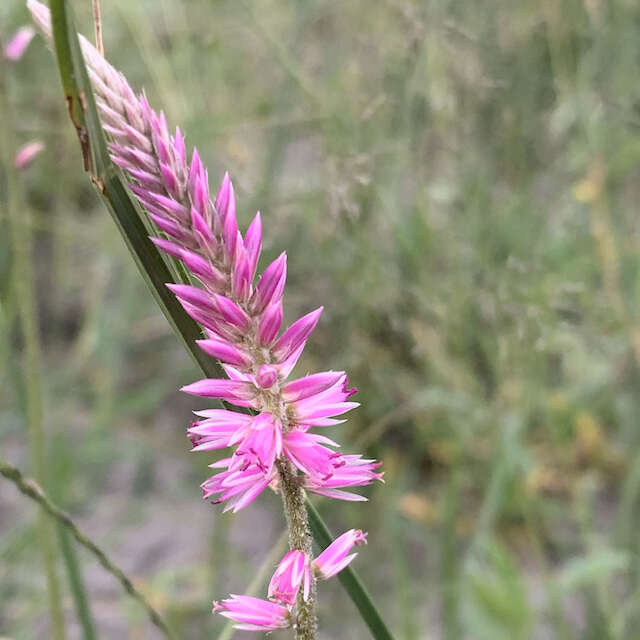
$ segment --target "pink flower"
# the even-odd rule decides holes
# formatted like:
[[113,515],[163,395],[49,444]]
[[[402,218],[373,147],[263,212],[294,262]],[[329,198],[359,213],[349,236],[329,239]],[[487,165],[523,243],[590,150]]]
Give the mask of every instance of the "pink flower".
[[250,429],[253,420],[251,416],[232,411],[220,409],[195,412],[195,414],[206,419],[193,422],[187,432],[194,446],[193,451],[209,450],[225,448],[242,439]]
[[348,501],[367,501],[366,497],[343,490],[345,487],[366,486],[377,480],[382,481],[384,474],[375,472],[381,463],[371,460],[362,458],[362,456],[350,454],[341,456],[343,465],[334,469],[333,473],[329,477],[321,478],[313,476],[307,476],[304,480],[304,487],[309,491],[326,497]]
[[271,413],[261,413],[252,420],[251,426],[237,448],[230,468],[238,468],[247,469],[250,465],[254,465],[266,475],[271,475],[276,457],[282,453],[282,428],[280,423]]
[[45,147],[43,142],[39,141],[31,141],[18,149],[14,159],[14,167],[19,170],[28,168],[39,153],[41,153]]
[[271,631],[288,628],[292,625],[291,613],[288,608],[272,602],[249,596],[231,594],[231,597],[222,601],[213,603],[213,611],[236,622],[234,627],[239,630],[262,631]]
[[35,34],[35,30],[30,26],[23,26],[18,29],[6,45],[4,49],[4,55],[6,59],[13,61],[19,60],[23,55]]
[[[289,403],[297,424],[312,426],[333,426],[343,421],[334,419],[333,416],[341,415],[359,406],[359,403],[345,401],[358,390],[348,388],[348,377],[343,373],[328,387],[332,372],[306,377],[312,380],[304,387],[302,383],[305,379],[296,380],[284,387],[283,392],[284,398],[299,398]],[[316,393],[315,389],[320,389]]]
[[231,510],[235,513],[253,501],[276,477],[274,472],[270,475],[266,475],[262,470],[254,466],[249,466],[243,469],[234,469],[230,468],[233,458],[226,458],[210,465],[211,468],[226,468],[226,470],[213,475],[202,484],[203,498],[208,499],[217,495],[218,497],[211,501],[214,505],[226,501],[225,512]]
[[311,578],[307,559],[304,553],[298,550],[292,550],[286,554],[278,566],[270,582],[268,590],[268,597],[285,605],[294,605],[299,588],[303,584],[303,596],[306,601],[309,595]]
[[345,464],[340,453],[333,451],[319,443],[327,444],[338,448],[339,445],[327,437],[298,430],[293,430],[284,435],[283,446],[284,453],[299,470],[321,483],[331,477],[337,468]]
[[367,534],[360,530],[351,529],[340,536],[329,545],[310,565],[318,577],[325,580],[330,578],[338,573],[348,565],[357,555],[357,553],[349,554],[354,545],[366,544],[366,540]]

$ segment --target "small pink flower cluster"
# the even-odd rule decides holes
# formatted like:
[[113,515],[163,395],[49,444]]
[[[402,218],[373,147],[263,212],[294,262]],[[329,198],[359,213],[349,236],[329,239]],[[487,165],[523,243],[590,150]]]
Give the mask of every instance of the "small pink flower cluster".
[[289,551],[280,562],[269,584],[268,593],[269,601],[253,597],[233,594],[221,602],[214,602],[214,611],[236,622],[236,629],[258,631],[271,631],[291,627],[295,618],[293,611],[300,588],[302,588],[304,600],[308,599],[312,572],[319,579],[326,580],[334,576],[343,569],[356,557],[357,553],[349,553],[353,546],[365,543],[367,534],[359,530],[351,529],[339,537],[316,558],[310,562],[303,552],[296,550]]

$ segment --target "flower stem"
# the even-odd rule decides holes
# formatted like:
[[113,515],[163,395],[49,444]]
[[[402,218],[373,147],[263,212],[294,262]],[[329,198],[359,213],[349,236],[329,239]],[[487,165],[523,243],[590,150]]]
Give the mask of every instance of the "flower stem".
[[[287,524],[289,537],[289,545],[291,549],[297,549],[305,553],[308,558],[312,558],[312,540],[307,511],[305,506],[304,493],[291,464],[288,460],[281,458],[276,461],[280,483],[280,487]],[[315,640],[317,636],[316,593],[316,580],[312,573],[311,582],[311,587],[308,599],[305,601],[303,597],[303,590],[299,590],[297,604],[296,640]]]

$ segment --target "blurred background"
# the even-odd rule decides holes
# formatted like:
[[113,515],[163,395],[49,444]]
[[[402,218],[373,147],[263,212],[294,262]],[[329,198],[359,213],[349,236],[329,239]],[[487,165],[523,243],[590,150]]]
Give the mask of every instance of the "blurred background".
[[[368,488],[369,503],[315,502],[334,532],[360,526],[370,535],[355,564],[399,639],[622,639],[638,637],[640,618],[640,277],[640,82],[640,4],[632,0],[505,1],[369,0],[102,0],[107,57],[200,148],[214,186],[228,168],[236,185],[243,229],[259,207],[263,215],[266,245],[262,265],[286,248],[290,274],[284,309],[290,320],[322,303],[326,311],[296,371],[347,369],[362,407],[334,432],[347,452],[365,452],[384,461],[386,484]],[[42,367],[48,491],[115,560],[174,625],[182,638],[219,638],[226,621],[210,614],[210,601],[245,591],[262,564],[270,574],[284,524],[277,495],[267,495],[234,517],[201,500],[199,487],[214,456],[190,453],[185,431],[193,409],[206,406],[176,390],[200,376],[149,294],[113,223],[82,170],[77,143],[65,111],[54,59],[38,37],[20,61],[4,65],[17,145],[39,139],[46,149],[16,177],[24,204],[20,222],[31,234]],[[17,640],[50,637],[35,506],[0,480],[0,635]],[[0,455],[29,472],[23,343],[17,324],[20,297],[3,210],[0,240]],[[99,638],[160,638],[141,610],[83,549],[77,552]],[[370,635],[337,580],[320,585],[321,639],[365,640]],[[0,3],[0,32],[4,40],[29,19],[21,1]],[[61,560],[57,560],[69,639],[82,637]],[[92,35],[90,2],[74,2],[82,31]]]

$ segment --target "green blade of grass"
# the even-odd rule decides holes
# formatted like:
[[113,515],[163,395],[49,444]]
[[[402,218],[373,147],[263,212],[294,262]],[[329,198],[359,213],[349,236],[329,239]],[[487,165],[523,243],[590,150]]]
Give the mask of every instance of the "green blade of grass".
[[[113,217],[146,282],[171,325],[206,376],[220,375],[219,364],[198,350],[195,340],[201,336],[198,325],[188,316],[164,285],[173,280],[167,266],[156,247],[150,241],[139,209],[129,195],[109,157],[89,80],[72,17],[65,0],[51,0],[54,37],[58,66],[71,118],[78,133],[86,168],[90,173]],[[348,567],[339,574],[340,580],[376,640],[394,640],[357,573]],[[313,537],[325,549],[333,540],[328,528],[315,508],[307,501]]]

